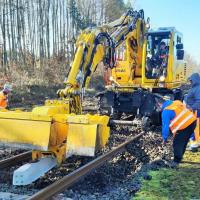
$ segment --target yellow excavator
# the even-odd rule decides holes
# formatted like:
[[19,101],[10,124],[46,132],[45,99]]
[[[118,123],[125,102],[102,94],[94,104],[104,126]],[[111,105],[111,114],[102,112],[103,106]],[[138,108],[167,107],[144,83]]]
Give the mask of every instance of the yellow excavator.
[[119,19],[111,23],[95,29],[86,29],[81,33],[76,42],[76,51],[66,82],[66,87],[58,91],[59,99],[46,101],[44,106],[35,107],[31,112],[24,112],[19,110],[11,111],[5,109],[0,111],[0,145],[14,147],[23,148],[32,150],[32,158],[35,162],[24,165],[15,171],[13,177],[13,185],[26,185],[31,183],[53,167],[62,163],[68,157],[72,155],[90,156],[94,156],[96,150],[103,147],[107,143],[109,136],[109,117],[105,115],[98,115],[82,114],[82,89],[88,85],[93,74],[99,63],[103,62],[104,66],[111,69],[115,66],[115,49],[124,41],[128,40],[135,31],[141,34],[141,40],[145,31],[145,24],[143,11],[136,11],[130,10]]
[[114,68],[108,70],[106,74],[107,78],[106,84],[107,82],[106,90],[98,94],[100,98],[100,110],[106,112],[115,119],[119,119],[123,113],[135,116],[141,116],[144,121],[149,121],[150,118],[152,124],[160,124],[160,112],[156,111],[158,110],[157,99],[167,96],[175,100],[181,100],[183,97],[180,87],[187,80],[186,65],[184,58],[183,41],[182,34],[173,27],[165,27],[154,30],[150,29],[143,29],[139,27],[129,34],[127,39],[116,49],[116,63]]

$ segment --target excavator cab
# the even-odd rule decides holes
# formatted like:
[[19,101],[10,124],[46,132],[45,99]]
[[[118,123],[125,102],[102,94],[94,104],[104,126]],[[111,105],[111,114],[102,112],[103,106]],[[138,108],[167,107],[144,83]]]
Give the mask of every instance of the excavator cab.
[[149,30],[146,37],[146,41],[144,42],[143,53],[143,63],[142,86],[145,88],[151,88],[155,90],[159,93],[160,92],[159,88],[168,90],[173,89],[180,87],[182,83],[184,83],[187,77],[185,66],[184,57],[183,43],[182,34],[173,27],[166,27],[164,28],[159,28],[156,30]]
[[149,79],[153,79],[158,78],[161,76],[167,77],[167,69],[169,54],[170,38],[170,34],[166,33],[162,33],[160,34],[149,34],[147,38],[148,42],[147,43],[147,51],[146,49],[147,54],[146,59],[145,76]]

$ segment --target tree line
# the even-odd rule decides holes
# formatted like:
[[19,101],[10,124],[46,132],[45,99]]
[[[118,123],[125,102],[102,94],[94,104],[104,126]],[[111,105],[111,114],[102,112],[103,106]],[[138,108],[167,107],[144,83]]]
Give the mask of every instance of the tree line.
[[[112,21],[118,18],[131,7],[131,1],[116,0],[0,0],[0,79],[5,76],[20,82],[19,84],[22,85],[26,82],[31,83],[36,83],[36,78],[38,83],[46,82],[47,84],[61,82],[67,70],[74,55],[76,38],[80,31],[88,27],[95,27]],[[196,65],[191,57],[187,56],[190,66]]]
[[6,74],[15,69],[26,69],[30,71],[38,67],[43,67],[51,61],[56,60],[61,63],[69,64],[74,54],[74,46],[76,38],[80,31],[81,30],[89,26],[97,26],[111,21],[119,17],[126,11],[127,7],[123,0],[54,0],[0,0],[0,71]]

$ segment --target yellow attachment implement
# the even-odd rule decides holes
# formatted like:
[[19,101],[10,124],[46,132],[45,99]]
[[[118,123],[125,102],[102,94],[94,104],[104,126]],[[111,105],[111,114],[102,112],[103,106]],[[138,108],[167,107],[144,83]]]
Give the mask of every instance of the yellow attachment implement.
[[105,146],[106,142],[108,141],[109,135],[109,127],[107,127],[107,126],[109,119],[107,116],[89,115],[68,115],[68,117],[67,121],[69,125],[68,129],[67,146],[67,154],[70,155],[81,155],[94,156],[96,150]]
[[4,112],[0,112],[0,143],[9,146],[39,150],[43,150],[47,151],[48,149],[49,138],[49,134],[51,126],[51,118],[48,116],[40,116],[34,115],[30,112],[22,112],[6,111]]
[[109,120],[109,116],[89,115],[84,115],[66,114],[67,110],[66,111],[62,105],[53,105],[47,104],[47,106],[36,107],[31,112],[9,111],[0,111],[0,145],[13,146],[21,148],[25,148],[33,150],[33,159],[37,159],[47,154],[53,154],[57,159],[58,163],[61,163],[66,156],[75,155],[94,156],[96,150],[103,147],[109,139],[109,128],[107,125]]

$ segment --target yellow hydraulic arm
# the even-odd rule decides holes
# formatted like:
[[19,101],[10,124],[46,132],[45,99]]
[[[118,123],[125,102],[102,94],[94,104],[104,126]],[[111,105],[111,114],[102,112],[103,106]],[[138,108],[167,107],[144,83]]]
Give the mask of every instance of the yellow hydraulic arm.
[[83,87],[87,87],[90,81],[91,77],[97,66],[100,62],[104,61],[104,64],[109,67],[112,68],[114,64],[114,44],[111,38],[107,32],[103,31],[103,27],[98,30],[84,30],[77,40],[76,45],[77,47],[74,59],[66,83],[66,88],[58,91],[59,96],[63,99],[71,99],[73,103],[71,105],[71,111],[77,114],[81,114],[81,104],[80,100],[81,90]]

